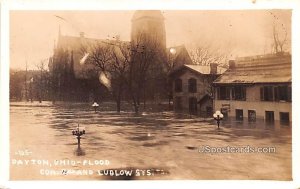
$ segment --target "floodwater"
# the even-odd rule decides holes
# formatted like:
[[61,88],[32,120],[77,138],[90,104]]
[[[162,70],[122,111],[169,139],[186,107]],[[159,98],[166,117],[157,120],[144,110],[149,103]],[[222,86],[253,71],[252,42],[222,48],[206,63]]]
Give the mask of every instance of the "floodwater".
[[[180,116],[169,111],[157,112],[144,112],[138,116],[130,112],[117,113],[112,109],[113,104],[101,104],[96,114],[89,104],[69,104],[53,105],[49,102],[37,103],[11,102],[10,107],[10,180],[96,180],[175,179],[230,179],[291,180],[292,175],[291,158],[291,126],[280,126],[272,129],[259,125],[252,127],[231,127],[222,122],[219,130],[212,119],[205,119],[187,116]],[[79,125],[80,129],[85,129],[86,134],[82,136],[80,149],[77,145],[77,139],[72,135],[72,131]],[[258,148],[263,148],[264,152],[257,152]]]

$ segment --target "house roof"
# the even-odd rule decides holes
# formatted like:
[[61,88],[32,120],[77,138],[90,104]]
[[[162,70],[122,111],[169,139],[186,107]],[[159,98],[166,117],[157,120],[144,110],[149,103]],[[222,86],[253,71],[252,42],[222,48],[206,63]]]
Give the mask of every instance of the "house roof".
[[214,84],[242,84],[265,83],[284,83],[292,81],[291,70],[291,55],[287,54],[283,54],[281,55],[273,55],[259,56],[240,58],[237,59],[236,66],[234,69],[230,69],[228,70],[218,78],[214,82]]
[[180,66],[184,64],[191,64],[193,63],[191,58],[185,46],[184,45],[180,45],[178,46],[168,47],[166,50],[167,55],[169,59],[175,62],[175,65]]
[[[186,66],[188,68],[193,70],[202,74],[211,74],[211,66],[209,65],[183,65]],[[218,66],[217,67],[217,74],[221,74],[225,72],[226,70],[225,68]]]
[[[199,65],[195,65],[185,64],[172,71],[169,75],[172,76],[180,72],[182,72],[182,70],[186,69],[191,71],[197,74],[207,75],[211,75],[211,69],[210,65],[204,65],[206,66]],[[217,73],[212,75],[216,75],[221,74],[226,71],[226,69],[222,67],[218,66],[217,67]]]

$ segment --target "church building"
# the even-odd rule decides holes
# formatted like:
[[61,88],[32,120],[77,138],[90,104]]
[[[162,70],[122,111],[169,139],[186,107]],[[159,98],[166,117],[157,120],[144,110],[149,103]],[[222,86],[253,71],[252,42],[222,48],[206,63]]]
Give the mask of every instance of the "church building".
[[[166,85],[168,84],[167,79],[169,71],[184,64],[191,64],[192,62],[184,46],[176,47],[180,51],[171,53],[170,49],[176,49],[171,47],[167,48],[166,45],[166,37],[165,20],[160,10],[137,10],[133,15],[131,22],[131,41],[121,41],[117,37],[113,40],[87,38],[82,31],[79,36],[72,36],[62,35],[60,31],[59,32],[58,40],[54,49],[54,53],[49,62],[49,68],[52,78],[53,93],[52,97],[54,101],[91,101],[93,100],[109,98],[109,94],[103,85],[100,84],[98,80],[98,70],[93,64],[80,64],[80,61],[89,55],[83,52],[83,47],[91,46],[96,44],[100,44],[104,46],[111,45],[118,43],[124,43],[142,50],[147,49],[157,53],[149,69],[150,75],[147,79],[147,91],[144,91],[146,98],[152,99],[156,98],[163,99],[167,99],[168,93]],[[173,64],[176,59],[176,66],[170,66],[171,61]]]

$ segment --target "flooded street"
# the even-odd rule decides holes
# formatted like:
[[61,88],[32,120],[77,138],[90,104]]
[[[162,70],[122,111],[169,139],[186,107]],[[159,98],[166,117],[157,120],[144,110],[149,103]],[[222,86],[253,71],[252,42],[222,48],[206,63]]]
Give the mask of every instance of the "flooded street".
[[[259,126],[251,128],[247,127],[228,127],[221,124],[219,131],[214,121],[210,120],[204,120],[200,118],[180,117],[172,112],[146,112],[136,117],[132,112],[116,113],[110,104],[101,104],[97,113],[87,104],[54,105],[46,102],[40,103],[18,103],[12,102],[10,106],[10,179],[15,180],[83,180],[128,179],[260,179],[290,180],[292,176],[291,157],[291,126],[268,129]],[[85,129],[86,134],[82,136],[80,150],[77,146],[77,140],[72,134],[72,130],[76,129],[78,123],[81,129]],[[253,148],[254,152],[250,151],[237,152],[224,150],[232,147],[237,148],[241,147]],[[263,154],[255,151],[262,147],[266,149]],[[127,171],[134,171],[131,175],[124,176]],[[224,149],[214,151],[215,148]]]

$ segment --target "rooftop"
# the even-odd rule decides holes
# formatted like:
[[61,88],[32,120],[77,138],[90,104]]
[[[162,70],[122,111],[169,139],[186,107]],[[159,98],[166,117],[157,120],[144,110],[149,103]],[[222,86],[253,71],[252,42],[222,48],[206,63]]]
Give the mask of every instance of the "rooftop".
[[[202,74],[211,74],[211,66],[209,65],[183,65],[186,66],[188,68],[193,70]],[[227,69],[219,66],[217,66],[217,74],[221,74],[225,72],[226,70]]]
[[291,63],[291,54],[282,54],[278,55],[265,55],[267,56],[262,55],[250,57],[237,58],[236,63],[236,68],[228,70],[222,75],[214,81],[214,84],[242,84],[265,83],[284,83],[292,81],[291,68],[292,64]]
[[211,66],[209,65],[204,65],[206,66],[200,65],[189,64],[185,64],[176,69],[171,72],[170,75],[171,76],[176,74],[182,72],[182,70],[186,69],[191,71],[197,74],[208,75],[216,75],[224,73],[226,70],[227,69],[219,66],[217,66],[217,73],[212,73],[211,70]]

